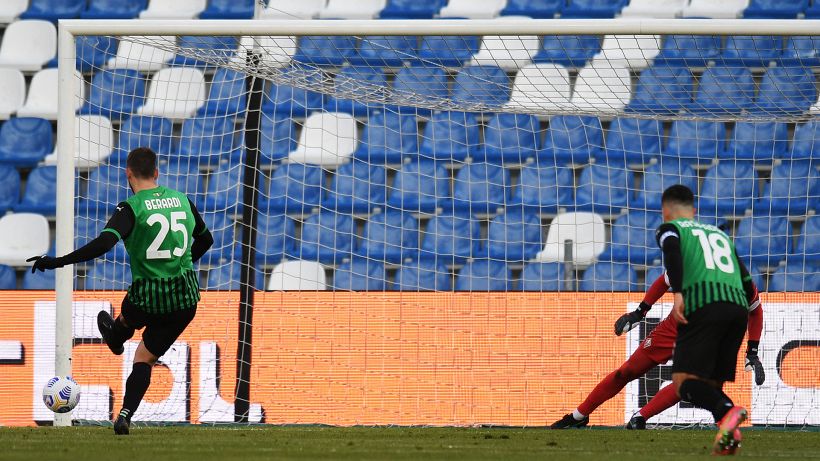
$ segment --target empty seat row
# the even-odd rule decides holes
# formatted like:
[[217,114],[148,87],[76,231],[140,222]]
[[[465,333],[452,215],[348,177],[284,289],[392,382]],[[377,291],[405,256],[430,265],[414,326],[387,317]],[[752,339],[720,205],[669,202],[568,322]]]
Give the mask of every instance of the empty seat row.
[[45,20],[55,22],[61,19],[131,19],[137,17],[159,19],[188,19],[198,16],[203,19],[248,19],[254,16],[254,0],[181,0],[170,2],[163,0],[5,0],[3,7],[0,11],[0,18],[5,22],[12,22],[15,18]]

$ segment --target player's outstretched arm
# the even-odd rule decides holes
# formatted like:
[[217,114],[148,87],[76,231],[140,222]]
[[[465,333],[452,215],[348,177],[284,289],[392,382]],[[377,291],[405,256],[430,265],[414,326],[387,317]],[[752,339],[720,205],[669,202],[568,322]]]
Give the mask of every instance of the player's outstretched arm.
[[213,245],[214,241],[213,237],[200,215],[193,202],[189,200],[191,210],[195,220],[195,226],[193,232],[193,242],[191,248],[191,252],[192,262],[196,263],[210,248]]
[[629,331],[639,324],[645,317],[654,304],[668,291],[669,287],[665,274],[661,274],[652,284],[645,294],[644,298],[635,311],[623,315],[615,322],[615,334],[619,336]]
[[748,333],[748,340],[745,361],[745,371],[754,371],[755,384],[762,385],[765,381],[765,371],[758,355],[759,345],[763,327],[763,309],[761,305],[757,288],[752,281],[753,296],[749,301],[749,314],[747,327]]

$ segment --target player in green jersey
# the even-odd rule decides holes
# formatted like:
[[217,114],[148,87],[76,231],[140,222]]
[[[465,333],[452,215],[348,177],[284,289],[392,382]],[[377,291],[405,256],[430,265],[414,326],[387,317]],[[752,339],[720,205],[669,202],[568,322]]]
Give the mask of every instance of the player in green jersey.
[[192,202],[183,193],[157,185],[158,172],[156,154],[148,148],[136,148],[127,156],[126,175],[133,194],[124,202],[120,203],[99,236],[80,249],[62,257],[37,256],[29,260],[35,262],[31,271],[51,269],[94,259],[111,250],[119,240],[123,240],[130,259],[132,282],[124,299],[120,314],[115,321],[107,311],[101,311],[98,316],[98,326],[104,341],[115,355],[124,353],[124,343],[132,337],[136,329],[143,329],[142,340],[136,349],[132,371],[126,382],[123,405],[114,424],[115,434],[128,434],[131,420],[150,384],[152,367],[182,333],[195,316],[197,304],[200,299],[198,277],[193,265],[213,245],[213,238]]
[[663,223],[656,232],[658,244],[663,251],[664,263],[674,297],[672,314],[679,323],[673,358],[673,384],[681,398],[711,412],[720,428],[713,447],[714,454],[733,454],[739,447],[741,436],[738,426],[747,418],[747,411],[733,402],[722,390],[724,382],[735,380],[737,356],[746,328],[749,302],[755,295],[750,275],[736,253],[733,242],[720,228],[695,221],[694,194],[684,185],[675,185],[665,190],[662,196]]

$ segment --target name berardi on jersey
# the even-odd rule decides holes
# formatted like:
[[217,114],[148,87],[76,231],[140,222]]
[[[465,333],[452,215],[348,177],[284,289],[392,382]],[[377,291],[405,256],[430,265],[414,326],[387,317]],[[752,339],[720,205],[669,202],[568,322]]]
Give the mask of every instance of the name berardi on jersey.
[[147,210],[165,209],[172,208],[178,208],[182,206],[179,198],[175,197],[171,197],[169,198],[144,200],[144,203]]

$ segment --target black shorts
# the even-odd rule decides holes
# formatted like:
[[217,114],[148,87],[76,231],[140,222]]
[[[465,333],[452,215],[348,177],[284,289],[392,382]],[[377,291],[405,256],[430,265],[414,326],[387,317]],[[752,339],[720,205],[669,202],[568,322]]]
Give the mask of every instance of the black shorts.
[[672,371],[692,374],[705,379],[720,381],[734,381],[738,354],[747,326],[748,310],[744,307],[733,303],[719,302],[704,306],[691,314],[686,325],[679,325],[673,359]]
[[121,314],[128,326],[137,330],[145,328],[142,334],[142,340],[149,352],[158,357],[163,356],[195,317],[196,307],[176,311],[164,314],[155,314],[147,313],[129,301],[128,295],[122,302]]

